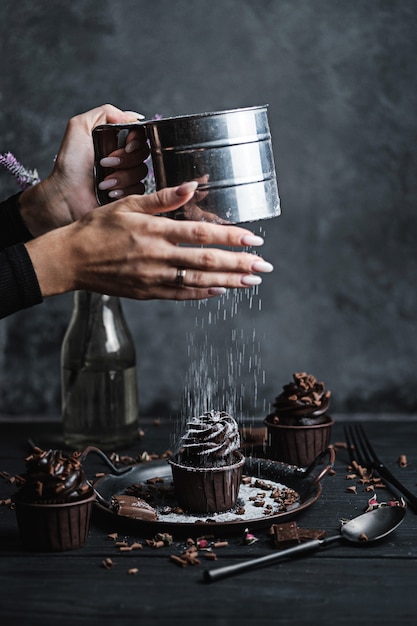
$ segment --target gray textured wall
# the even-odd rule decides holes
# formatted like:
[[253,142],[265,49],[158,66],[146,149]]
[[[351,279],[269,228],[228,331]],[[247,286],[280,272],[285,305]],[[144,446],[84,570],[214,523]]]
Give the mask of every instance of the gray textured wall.
[[[306,370],[324,380],[333,392],[334,411],[417,412],[416,250],[417,92],[417,3],[413,0],[255,0],[49,0],[3,0],[0,4],[1,79],[0,84],[0,152],[11,150],[28,167],[37,167],[42,177],[48,174],[68,117],[107,101],[122,108],[139,110],[148,116],[182,114],[268,103],[283,211],[282,217],[253,225],[253,231],[265,233],[264,256],[276,266],[251,301],[245,297],[234,312],[231,308],[232,299],[202,307],[173,303],[124,301],[124,308],[137,345],[142,413],[173,412],[180,406],[184,387],[199,370],[198,353],[207,342],[222,365],[227,350],[237,362],[246,350],[234,382],[243,401],[237,412],[262,414],[293,371]],[[73,304],[69,293],[0,322],[0,413],[33,414],[58,414],[60,393],[59,364],[60,346]],[[17,190],[9,174],[1,172],[2,197]],[[210,311],[227,320],[208,324]],[[225,375],[220,364],[218,373],[222,382]],[[233,327],[239,330],[236,342]]]

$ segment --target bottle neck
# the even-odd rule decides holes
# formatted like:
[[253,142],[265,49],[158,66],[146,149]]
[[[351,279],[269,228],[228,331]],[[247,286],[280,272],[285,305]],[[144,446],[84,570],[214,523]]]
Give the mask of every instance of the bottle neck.
[[134,343],[123,313],[120,298],[87,291],[76,291],[74,295],[74,307],[71,320],[66,335],[66,351],[77,355],[81,361],[90,360],[98,361],[104,357],[118,359],[134,365],[136,361]]
[[77,309],[83,309],[83,310],[92,308],[96,309],[105,307],[109,308],[115,312],[119,312],[121,309],[120,299],[117,297],[84,290],[74,291],[74,307]]

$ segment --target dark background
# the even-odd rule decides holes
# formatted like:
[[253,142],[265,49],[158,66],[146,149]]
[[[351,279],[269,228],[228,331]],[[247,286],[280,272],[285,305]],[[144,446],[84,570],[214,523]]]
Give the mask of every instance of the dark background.
[[[235,310],[232,296],[208,305],[122,301],[137,347],[141,413],[159,415],[175,412],[181,404],[184,386],[192,371],[206,366],[194,363],[206,342],[224,363],[228,352],[242,364],[232,383],[239,398],[235,413],[263,415],[292,372],[304,370],[319,377],[333,393],[334,412],[417,413],[416,369],[417,357],[416,306],[417,182],[417,75],[417,2],[411,0],[166,0],[3,0],[0,4],[1,77],[0,86],[0,152],[11,151],[26,166],[48,175],[69,117],[105,102],[142,112],[147,116],[195,113],[268,103],[283,216],[250,226],[266,237],[263,256],[276,266],[252,299],[244,297]],[[60,347],[72,308],[72,293],[0,321],[0,413],[27,415],[60,415]],[[0,177],[3,198],[17,190],[13,177],[1,170]],[[216,323],[208,323],[211,310],[223,312]]]

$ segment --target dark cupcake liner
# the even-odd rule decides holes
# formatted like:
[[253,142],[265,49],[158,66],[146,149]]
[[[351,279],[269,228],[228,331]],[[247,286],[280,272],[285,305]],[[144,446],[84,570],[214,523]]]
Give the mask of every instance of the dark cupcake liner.
[[223,512],[233,508],[237,500],[245,459],[240,452],[235,454],[237,462],[229,466],[210,468],[196,468],[179,464],[174,459],[169,459],[172,471],[174,486],[179,505],[187,512],[201,514]]
[[267,428],[267,455],[270,459],[302,467],[309,465],[316,457],[328,447],[330,440],[331,432],[334,421],[329,417],[326,423],[306,426],[294,426],[278,424],[274,424],[267,419],[264,422]]
[[65,551],[82,547],[86,542],[88,534],[92,509],[95,498],[95,493],[87,499],[76,502],[57,504],[49,504],[27,503],[16,498],[14,502],[20,535],[24,548],[33,551]]

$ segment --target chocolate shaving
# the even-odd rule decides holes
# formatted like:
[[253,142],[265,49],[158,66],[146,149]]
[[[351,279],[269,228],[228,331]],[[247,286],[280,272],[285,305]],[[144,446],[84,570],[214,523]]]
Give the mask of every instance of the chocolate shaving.
[[398,461],[398,465],[403,468],[407,467],[408,463],[407,457],[405,454],[401,454],[399,457]]
[[181,567],[183,567],[183,568],[187,566],[187,560],[184,559],[176,555],[172,554],[171,556],[170,554],[170,560]]
[[164,547],[164,545],[165,545],[163,541],[158,541],[154,539],[148,539],[144,541],[148,546],[156,549]]
[[116,540],[118,536],[118,533],[110,533],[112,534],[108,534],[108,538],[111,539]]

